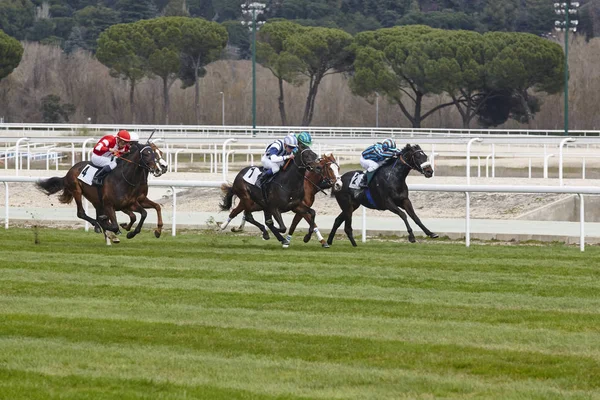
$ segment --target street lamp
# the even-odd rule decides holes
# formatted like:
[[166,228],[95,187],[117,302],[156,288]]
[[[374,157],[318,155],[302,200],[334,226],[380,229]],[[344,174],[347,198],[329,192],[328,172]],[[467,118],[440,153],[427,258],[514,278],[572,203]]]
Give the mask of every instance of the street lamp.
[[378,92],[375,92],[376,98],[376,126],[378,129],[379,125],[379,96]]
[[[559,31],[564,31],[565,52],[564,69],[564,135],[568,135],[569,124],[568,119],[568,81],[569,77],[568,60],[568,32],[571,31],[576,32],[579,21],[575,19],[578,6],[579,8],[580,3],[569,0],[564,0],[566,1],[554,3],[554,8],[556,13],[559,17],[564,15],[564,20],[558,18],[555,22],[555,29]],[[574,17],[569,19],[571,13]]]
[[221,96],[222,114],[222,124],[224,127],[225,123],[225,107],[224,96],[224,92],[222,91],[220,92]]
[[253,135],[255,134],[256,124],[256,32],[264,23],[264,21],[256,21],[257,15],[263,14],[266,4],[258,2],[251,2],[253,3],[247,2],[241,5],[243,14],[247,19],[246,21],[242,21],[242,24],[248,26],[252,33],[252,111],[252,119]]

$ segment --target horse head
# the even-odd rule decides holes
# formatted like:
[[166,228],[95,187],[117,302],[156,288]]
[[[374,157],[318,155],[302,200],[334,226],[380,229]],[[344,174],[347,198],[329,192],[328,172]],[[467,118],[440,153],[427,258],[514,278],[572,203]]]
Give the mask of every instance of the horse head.
[[167,172],[168,167],[168,163],[164,160],[162,152],[156,145],[154,142],[149,142],[149,146],[150,146],[154,153],[156,162],[160,169],[160,174],[155,176],[159,176]]
[[139,166],[143,168],[151,173],[157,177],[163,174],[166,170],[167,163],[162,159],[162,154],[158,148],[152,143],[146,144],[142,144],[136,143],[132,148],[132,153],[139,153]]
[[434,170],[431,165],[425,152],[421,149],[419,145],[413,145],[407,144],[400,153],[398,157],[401,162],[406,165],[410,168],[415,170],[421,173],[427,178],[432,178]]
[[316,153],[315,153],[309,148],[300,149],[300,152],[294,158],[294,162],[298,168],[309,169],[313,169],[317,167],[319,162],[319,158]]
[[324,181],[331,187],[333,187],[333,192],[339,191],[342,187],[342,183],[340,173],[340,169],[338,164],[335,158],[332,153],[325,153],[319,160],[317,165],[314,170],[322,176]]

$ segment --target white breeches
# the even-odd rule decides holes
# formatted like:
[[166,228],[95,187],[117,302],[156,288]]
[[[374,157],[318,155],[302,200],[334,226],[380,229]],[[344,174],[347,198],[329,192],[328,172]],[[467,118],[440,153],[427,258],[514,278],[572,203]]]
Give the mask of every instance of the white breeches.
[[115,157],[111,156],[111,157],[100,156],[95,154],[92,154],[91,159],[91,161],[94,166],[101,167],[108,165],[110,166],[111,170],[114,170],[117,165],[117,163]]
[[366,170],[368,172],[372,172],[379,168],[380,164],[373,160],[364,159],[361,155],[360,162],[360,164],[362,168]]
[[280,162],[275,162],[271,160],[268,156],[264,155],[261,160],[262,164],[265,169],[271,169],[273,172],[273,174],[276,174],[284,163],[284,161]]

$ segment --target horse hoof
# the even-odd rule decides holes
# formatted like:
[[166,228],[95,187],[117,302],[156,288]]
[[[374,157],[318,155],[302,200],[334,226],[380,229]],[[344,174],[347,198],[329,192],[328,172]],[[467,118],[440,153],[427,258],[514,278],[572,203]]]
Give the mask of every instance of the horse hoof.
[[415,237],[409,237],[409,242],[413,243],[417,242],[416,241]]
[[111,239],[112,243],[117,244],[121,243],[120,242],[120,239],[115,237],[116,238],[113,238]]
[[133,232],[128,232],[126,236],[127,236],[128,239],[131,239],[137,235]]
[[270,238],[269,234],[266,232],[265,231],[262,235],[263,240],[269,240]]
[[312,236],[308,234],[306,235],[305,235],[303,239],[304,243],[308,243],[310,241],[311,237]]
[[154,234],[156,238],[160,238],[161,234],[161,232],[157,230],[156,231],[155,229]]
[[285,248],[289,248],[290,244],[291,243],[287,240],[283,240],[285,241],[282,241],[282,247]]
[[432,238],[438,238],[439,236],[438,234],[431,232],[433,233],[430,233],[429,237]]
[[99,225],[95,225],[94,230],[95,233],[102,233],[102,229]]
[[325,242],[326,243],[322,243],[322,247],[325,248],[330,248],[330,245],[329,244]]
[[234,227],[232,227],[231,230],[231,232],[236,233],[242,231]]
[[124,223],[120,224],[120,225],[124,230],[129,231],[129,229],[127,227],[128,225]]

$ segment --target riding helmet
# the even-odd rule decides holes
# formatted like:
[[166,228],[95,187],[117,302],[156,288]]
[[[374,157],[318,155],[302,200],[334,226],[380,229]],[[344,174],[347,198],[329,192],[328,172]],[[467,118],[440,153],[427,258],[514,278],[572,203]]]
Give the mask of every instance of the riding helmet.
[[394,140],[389,138],[385,140],[384,141],[382,144],[383,149],[387,151],[388,150],[396,150],[396,144]]
[[297,135],[298,142],[304,145],[305,146],[311,146],[312,144],[312,138],[310,134],[308,132],[304,131]]
[[284,144],[292,148],[296,148],[298,145],[298,141],[296,137],[292,135],[289,135],[284,138]]
[[129,132],[126,130],[120,130],[117,135],[117,137],[124,141],[128,142],[131,141],[131,137]]

